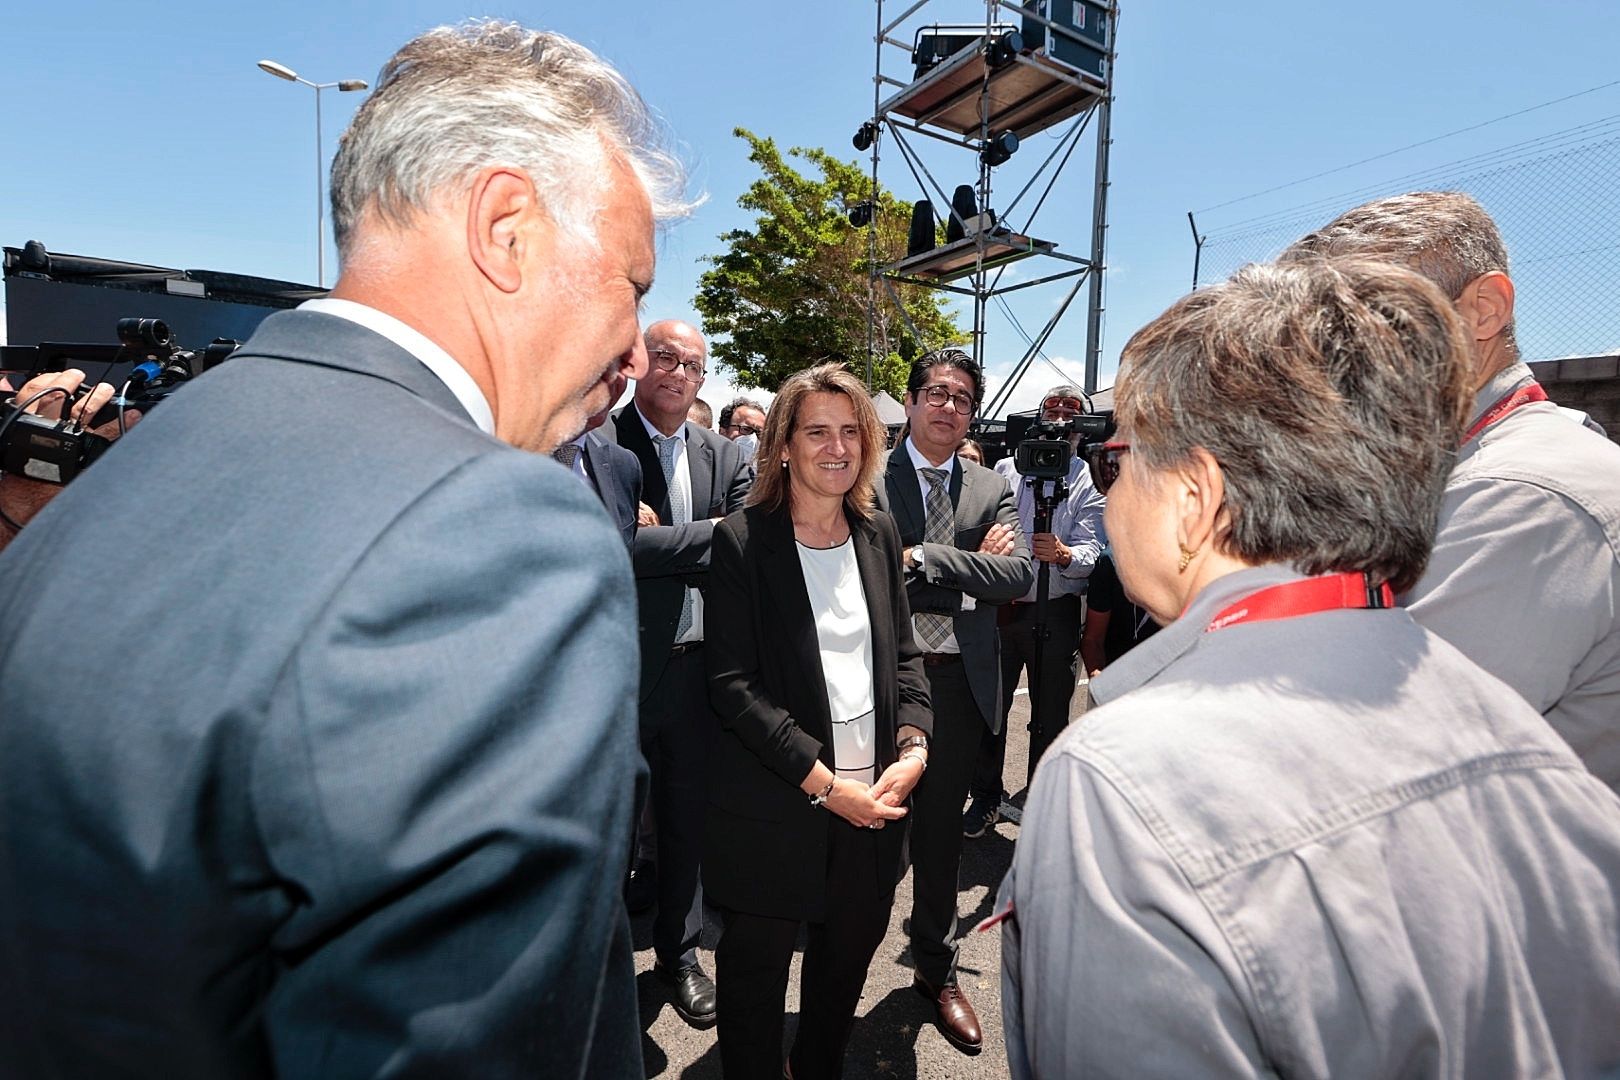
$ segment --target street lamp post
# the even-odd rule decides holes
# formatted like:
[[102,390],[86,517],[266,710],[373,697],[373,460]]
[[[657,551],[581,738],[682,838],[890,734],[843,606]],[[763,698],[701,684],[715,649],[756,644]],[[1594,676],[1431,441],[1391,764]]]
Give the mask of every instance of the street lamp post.
[[321,110],[321,90],[334,88],[341,92],[367,90],[369,84],[363,80],[353,79],[322,83],[314,82],[304,78],[284,65],[272,60],[265,59],[258,62],[257,66],[265,72],[278,78],[311,87],[315,92],[315,108],[317,204],[317,285],[324,289],[324,188]]

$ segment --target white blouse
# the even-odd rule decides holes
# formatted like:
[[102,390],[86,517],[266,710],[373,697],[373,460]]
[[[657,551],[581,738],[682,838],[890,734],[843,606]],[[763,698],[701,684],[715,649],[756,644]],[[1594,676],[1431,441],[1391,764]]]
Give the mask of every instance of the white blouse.
[[837,775],[870,784],[876,781],[872,646],[868,611],[852,538],[837,547],[825,549],[796,545],[815,623],[833,730],[833,754]]

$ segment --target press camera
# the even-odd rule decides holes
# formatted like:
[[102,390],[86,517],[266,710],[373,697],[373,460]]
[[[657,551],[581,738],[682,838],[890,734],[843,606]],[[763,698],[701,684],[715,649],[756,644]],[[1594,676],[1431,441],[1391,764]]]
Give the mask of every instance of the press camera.
[[[117,344],[77,343],[44,343],[33,347],[5,346],[0,367],[33,375],[77,366],[88,374],[79,391],[61,405],[58,420],[23,412],[29,402],[15,396],[0,404],[0,471],[58,484],[65,484],[103,453],[113,440],[91,430],[122,419],[127,408],[146,413],[186,382],[223,362],[241,345],[237,340],[217,339],[200,352],[183,349],[174,342],[168,326],[159,319],[125,318],[116,323]],[[74,421],[71,407],[111,376],[122,381],[121,392],[95,416]]]

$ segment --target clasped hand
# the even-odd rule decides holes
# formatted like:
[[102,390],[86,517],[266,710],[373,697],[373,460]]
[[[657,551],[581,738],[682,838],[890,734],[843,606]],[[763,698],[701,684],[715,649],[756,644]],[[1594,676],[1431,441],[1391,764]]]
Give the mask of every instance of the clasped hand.
[[922,764],[913,757],[900,759],[889,766],[873,785],[869,786],[854,780],[838,779],[826,801],[826,807],[857,827],[883,828],[887,821],[903,818],[909,812],[902,804],[909,795],[923,773]]

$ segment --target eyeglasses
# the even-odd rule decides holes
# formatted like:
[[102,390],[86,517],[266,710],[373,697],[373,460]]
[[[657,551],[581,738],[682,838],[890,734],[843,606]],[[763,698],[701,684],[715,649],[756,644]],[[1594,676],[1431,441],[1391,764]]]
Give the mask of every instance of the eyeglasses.
[[762,433],[762,428],[747,423],[734,423],[725,425],[721,429],[723,434],[736,437],[746,434],[758,435]]
[[1111,442],[1091,447],[1087,458],[1093,482],[1100,494],[1106,494],[1120,474],[1120,457],[1130,450],[1130,444],[1123,442]]
[[943,408],[949,403],[956,413],[971,414],[976,406],[973,398],[964,393],[954,393],[945,385],[935,384],[923,388],[919,391],[929,406]]
[[700,360],[682,360],[675,351],[664,349],[651,350],[649,356],[659,371],[670,372],[681,369],[688,380],[696,382],[704,378],[706,372]]

